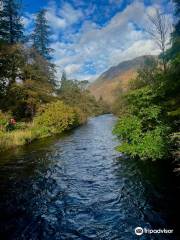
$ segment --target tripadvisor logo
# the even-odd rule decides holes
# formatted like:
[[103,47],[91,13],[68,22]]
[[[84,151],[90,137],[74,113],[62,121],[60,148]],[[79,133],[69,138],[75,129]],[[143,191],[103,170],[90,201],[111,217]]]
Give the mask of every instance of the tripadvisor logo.
[[135,234],[139,236],[143,234],[162,234],[160,233],[167,234],[171,234],[173,233],[173,229],[150,229],[144,228],[144,229],[141,227],[136,227],[135,230]]
[[136,227],[135,230],[135,234],[140,236],[141,235],[143,234],[143,228],[139,227]]

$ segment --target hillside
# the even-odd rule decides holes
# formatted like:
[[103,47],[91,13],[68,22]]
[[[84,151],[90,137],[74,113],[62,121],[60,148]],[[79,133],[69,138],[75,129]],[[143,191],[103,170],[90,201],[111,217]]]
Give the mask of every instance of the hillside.
[[150,60],[154,59],[154,56],[146,55],[147,56],[142,56],[135,58],[134,59],[122,62],[116,66],[114,66],[110,68],[105,72],[96,80],[90,85],[89,89],[94,96],[98,99],[102,96],[103,99],[108,103],[112,103],[116,97],[117,91],[120,87],[123,92],[127,91],[128,85],[129,80],[135,77],[138,69],[148,62],[148,60]]

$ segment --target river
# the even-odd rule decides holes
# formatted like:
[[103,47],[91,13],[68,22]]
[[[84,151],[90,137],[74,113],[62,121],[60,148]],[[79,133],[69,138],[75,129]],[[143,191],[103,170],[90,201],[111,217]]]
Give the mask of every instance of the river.
[[178,239],[173,234],[143,234],[140,238],[134,234],[134,230],[136,226],[145,227],[150,229],[165,228],[174,228],[177,221],[175,197],[172,197],[176,190],[171,188],[170,173],[161,165],[157,163],[147,163],[135,161],[128,158],[115,151],[115,147],[118,143],[112,133],[112,128],[116,120],[112,115],[103,115],[89,120],[88,123],[61,137],[57,136],[41,140],[15,150],[6,152],[0,155],[0,239],[21,240],[36,240],[40,239],[45,240],[52,240],[56,239],[61,240],[84,240],[88,239],[103,240],[132,240],[141,239],[148,240],[159,239],[163,240]]

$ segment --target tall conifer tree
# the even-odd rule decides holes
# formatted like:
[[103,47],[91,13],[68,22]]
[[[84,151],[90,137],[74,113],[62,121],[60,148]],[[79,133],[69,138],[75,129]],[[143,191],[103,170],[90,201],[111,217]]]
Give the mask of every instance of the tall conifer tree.
[[49,48],[50,40],[49,38],[50,34],[50,28],[47,21],[46,16],[46,10],[44,9],[40,11],[36,16],[35,24],[35,28],[33,34],[33,44],[34,48],[38,51],[40,55],[44,57],[45,59],[50,60],[51,58],[50,53],[53,51],[51,50],[53,49]]
[[0,14],[0,40],[4,42],[6,42],[10,44],[15,44],[19,42],[23,39],[23,28],[21,16],[20,11],[21,11],[21,7],[19,2],[16,1],[18,0],[3,0],[1,1]]
[[172,35],[172,50],[171,50],[172,52],[175,56],[180,53],[180,1],[178,0],[174,0],[175,5],[176,9],[175,15],[177,19],[176,23],[174,27],[174,31]]

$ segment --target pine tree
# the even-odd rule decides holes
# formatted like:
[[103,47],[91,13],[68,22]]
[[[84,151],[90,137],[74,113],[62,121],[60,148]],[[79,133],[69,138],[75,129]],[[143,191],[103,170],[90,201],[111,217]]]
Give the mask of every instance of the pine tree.
[[3,0],[1,1],[2,3],[0,9],[0,40],[7,43],[14,44],[20,42],[23,38],[23,26],[21,20],[20,9],[20,4],[15,0]]
[[176,6],[176,10],[175,15],[177,19],[177,21],[174,27],[174,31],[172,35],[172,51],[175,56],[180,52],[180,1],[178,0],[174,0],[175,6]]
[[51,52],[54,50],[49,47],[50,43],[50,35],[51,33],[50,28],[48,24],[48,22],[46,18],[46,11],[47,10],[43,9],[41,11],[37,13],[35,21],[35,26],[34,31],[32,35],[33,45],[33,47],[37,52],[46,62],[47,70],[46,69],[47,73],[49,83],[50,83],[55,86],[56,84],[55,71],[56,73],[55,65],[49,61],[52,59],[51,54]]
[[172,48],[171,46],[171,48],[167,50],[166,55],[167,59],[169,60],[178,56],[176,55],[179,55],[180,51],[180,1],[178,0],[173,0],[175,8],[175,12],[174,15],[175,19],[174,30],[171,35]]
[[67,76],[65,71],[62,72],[61,81],[61,86],[60,91],[62,92],[66,90],[67,86]]
[[44,9],[40,11],[36,16],[35,24],[35,28],[33,34],[33,44],[34,48],[38,51],[40,55],[44,57],[45,59],[50,60],[51,58],[50,54],[52,51],[51,47],[50,49],[49,46],[50,42],[49,38],[50,34],[50,28],[47,21],[46,16],[46,10]]

